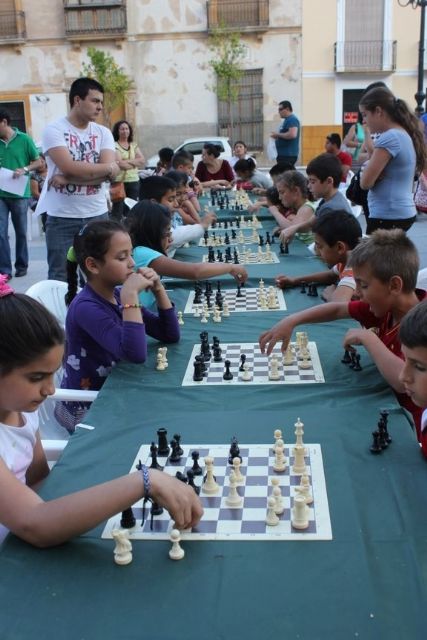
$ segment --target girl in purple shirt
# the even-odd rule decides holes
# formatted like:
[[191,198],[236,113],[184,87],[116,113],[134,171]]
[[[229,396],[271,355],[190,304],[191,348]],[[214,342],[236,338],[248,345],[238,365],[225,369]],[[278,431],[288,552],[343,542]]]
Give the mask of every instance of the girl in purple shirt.
[[[135,270],[130,237],[122,225],[113,221],[95,221],[86,225],[76,237],[68,256],[67,267],[69,289],[66,298],[69,308],[66,320],[66,346],[64,358],[64,371],[61,388],[99,390],[114,366],[121,360],[143,364],[147,355],[147,334],[167,344],[179,341],[180,333],[175,311],[156,272],[149,268]],[[55,415],[59,422],[70,432],[74,431],[75,426],[83,417],[88,408],[87,403],[71,402],[62,402],[56,404]],[[138,298],[139,292],[151,290],[156,300],[158,315],[142,307]],[[77,265],[87,277],[87,284],[77,294]]]

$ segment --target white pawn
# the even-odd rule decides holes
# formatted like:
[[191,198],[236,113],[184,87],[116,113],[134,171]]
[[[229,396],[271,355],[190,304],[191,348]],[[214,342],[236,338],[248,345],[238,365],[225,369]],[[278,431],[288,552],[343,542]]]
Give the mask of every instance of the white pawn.
[[220,488],[216,481],[214,477],[213,471],[213,467],[214,459],[211,457],[205,457],[204,460],[206,468],[206,479],[202,485],[202,492],[209,494],[214,494],[218,492]]
[[168,367],[167,352],[167,347],[161,347],[160,350],[162,354],[163,359],[163,363],[166,369]]
[[234,457],[232,463],[233,463],[234,473],[235,479],[237,484],[243,483],[244,481],[244,477],[241,472],[240,469],[241,461],[239,457]]
[[286,471],[286,459],[284,455],[284,446],[282,440],[278,440],[276,444],[275,451],[275,460],[273,466],[273,470],[279,473]]
[[308,520],[309,512],[308,507],[307,507],[304,496],[300,495],[296,495],[294,498],[294,505],[292,509],[292,516],[291,523],[293,528],[300,529],[304,529],[308,528],[309,524],[309,518]]
[[241,376],[241,380],[246,382],[247,381],[251,381],[253,378],[252,374],[247,363],[245,363],[243,367],[244,371],[243,371]]
[[279,369],[279,362],[276,356],[274,355],[273,355],[270,360],[269,365],[269,375],[268,373],[269,380],[276,381],[274,380],[278,380],[282,377],[281,376]]
[[313,502],[313,498],[310,491],[310,484],[308,475],[304,474],[301,477],[300,486],[296,487],[295,491],[300,495],[303,495],[305,499],[306,504],[310,504]]
[[201,323],[208,323],[208,317],[207,313],[205,309],[203,309],[201,317]]
[[200,316],[200,309],[199,305],[194,305],[194,317],[199,318]]
[[279,518],[276,514],[275,512],[276,500],[273,496],[270,496],[267,501],[268,509],[267,507],[266,524],[269,526],[275,526],[279,524]]
[[177,313],[178,319],[178,324],[180,325],[184,325],[183,313],[182,311],[178,311]]
[[112,529],[112,536],[116,543],[114,550],[114,560],[116,564],[121,565],[126,565],[132,562],[132,547],[131,543],[129,539],[129,532],[126,530],[116,529]]
[[229,307],[227,302],[225,300],[223,303],[223,311],[222,315],[225,317],[229,317],[230,315]]
[[181,536],[179,530],[173,528],[170,534],[170,539],[172,542],[172,547],[169,552],[169,557],[173,560],[180,560],[184,558],[186,552],[182,548],[179,543],[181,539]]
[[220,310],[216,308],[214,311],[213,316],[213,318],[212,318],[214,322],[218,323],[222,321],[221,316]]
[[276,485],[273,489],[273,490],[272,494],[275,500],[275,511],[276,515],[281,515],[284,511],[284,506],[283,499],[280,487]]
[[300,445],[295,445],[293,450],[294,458],[294,463],[292,469],[293,473],[297,475],[302,475],[306,473],[306,468],[304,456],[305,454],[305,450],[304,446]]
[[283,364],[288,366],[292,364],[293,362],[293,355],[291,343],[289,341],[287,348],[283,357]]
[[275,443],[274,444],[272,448],[274,452],[275,451],[277,443],[280,439],[283,443],[282,436],[282,431],[278,429],[277,428],[274,432]]
[[159,348],[157,354],[157,363],[156,370],[160,371],[164,371],[166,368],[163,355],[161,348]]
[[227,497],[225,501],[227,506],[236,507],[240,507],[243,502],[243,498],[238,494],[237,487],[237,483],[235,475],[232,470],[229,477],[229,492]]
[[302,351],[302,359],[303,360],[299,361],[298,365],[300,369],[309,369],[312,367],[311,360],[310,361],[308,352]]

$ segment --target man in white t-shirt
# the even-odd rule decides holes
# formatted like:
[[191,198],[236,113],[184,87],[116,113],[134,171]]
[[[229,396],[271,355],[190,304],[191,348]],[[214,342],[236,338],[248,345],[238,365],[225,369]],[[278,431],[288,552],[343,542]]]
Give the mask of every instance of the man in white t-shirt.
[[120,170],[115,160],[115,147],[113,137],[109,129],[94,122],[103,109],[103,86],[94,79],[83,77],[73,82],[69,92],[70,111],[68,115],[47,126],[43,132],[42,145],[47,162],[48,174],[35,213],[47,212],[46,235],[48,266],[48,278],[66,281],[66,256],[75,236],[88,221],[106,218],[108,214],[105,187],[105,182],[115,177]]

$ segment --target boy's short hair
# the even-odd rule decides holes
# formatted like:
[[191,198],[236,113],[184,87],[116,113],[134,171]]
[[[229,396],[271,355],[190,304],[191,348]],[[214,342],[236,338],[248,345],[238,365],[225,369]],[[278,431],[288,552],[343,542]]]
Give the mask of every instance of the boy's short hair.
[[97,81],[93,78],[87,77],[82,77],[75,80],[72,84],[70,88],[69,95],[69,99],[70,107],[72,108],[74,104],[74,100],[78,95],[82,100],[86,98],[90,90],[94,90],[98,91],[104,95],[104,89],[102,85]]
[[338,133],[332,133],[328,135],[327,134],[326,138],[330,143],[340,148],[342,143],[340,134]]
[[176,182],[166,176],[155,176],[149,176],[141,180],[140,179],[139,200],[150,200],[152,199],[160,203],[161,200],[168,191],[176,191]]
[[334,210],[326,213],[316,219],[312,229],[313,233],[317,234],[326,242],[328,246],[332,247],[338,242],[344,242],[351,250],[357,245],[362,236],[362,230],[360,225],[354,215],[344,210]]
[[267,189],[265,194],[267,201],[272,204],[270,205],[276,206],[280,206],[281,202],[279,194],[277,187],[273,186]]
[[282,163],[278,163],[274,165],[270,168],[269,173],[271,177],[275,176],[280,175],[285,172],[294,169],[294,165],[290,164],[292,163],[283,162]]
[[162,162],[166,163],[170,162],[174,154],[174,150],[172,148],[166,147],[162,147],[158,152],[159,160]]
[[166,173],[164,177],[166,177],[174,182],[176,187],[179,186],[186,186],[188,182],[188,176],[185,172],[173,170],[171,170]]
[[174,153],[171,164],[174,169],[177,169],[181,165],[186,165],[190,163],[193,164],[194,160],[193,154],[185,150],[181,150]]
[[327,153],[323,153],[310,161],[306,169],[307,176],[313,175],[318,178],[321,182],[325,182],[329,176],[332,178],[334,187],[338,188],[340,184],[342,176],[342,164],[338,158],[333,154]]
[[411,309],[404,317],[401,322],[399,333],[401,343],[410,348],[423,347],[427,348],[427,300],[424,300]]
[[6,120],[7,125],[9,126],[11,121],[11,117],[9,111],[3,108],[1,108],[0,111],[0,121]]
[[291,102],[288,100],[283,100],[279,102],[279,107],[287,109],[291,111],[293,111]]
[[373,276],[384,283],[388,283],[393,276],[399,276],[402,280],[404,293],[409,293],[415,290],[419,267],[419,258],[417,250],[414,244],[400,228],[390,230],[376,230],[370,236],[362,238],[358,245],[352,251],[349,262],[352,268],[368,266]]

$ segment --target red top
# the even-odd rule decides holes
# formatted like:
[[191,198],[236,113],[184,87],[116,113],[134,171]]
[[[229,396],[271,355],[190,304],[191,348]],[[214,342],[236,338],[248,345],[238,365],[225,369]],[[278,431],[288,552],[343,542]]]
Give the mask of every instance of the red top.
[[[369,309],[369,304],[362,301],[351,301],[348,306],[348,310],[351,317],[360,322],[364,328],[377,327],[376,333],[385,346],[398,357],[404,360],[404,356],[401,349],[399,334],[400,323],[392,325],[392,314],[389,312],[381,318],[377,318]],[[416,428],[418,441],[422,444],[423,454],[427,456],[427,432],[421,433],[421,419],[423,410],[412,402],[409,396],[404,393],[400,393],[394,392],[400,404],[412,414]],[[420,301],[427,297],[427,292],[420,289],[416,289],[416,295]]]
[[[340,151],[337,155],[338,159],[341,161],[342,165],[345,165],[351,167],[352,163],[352,156],[348,153],[344,151]],[[346,181],[346,177],[345,179],[343,175],[341,181],[344,182]]]
[[230,182],[234,182],[234,174],[232,169],[228,161],[223,159],[220,169],[215,173],[210,173],[207,168],[203,161],[200,161],[197,166],[195,176],[202,182],[207,182],[211,180],[226,180]]

